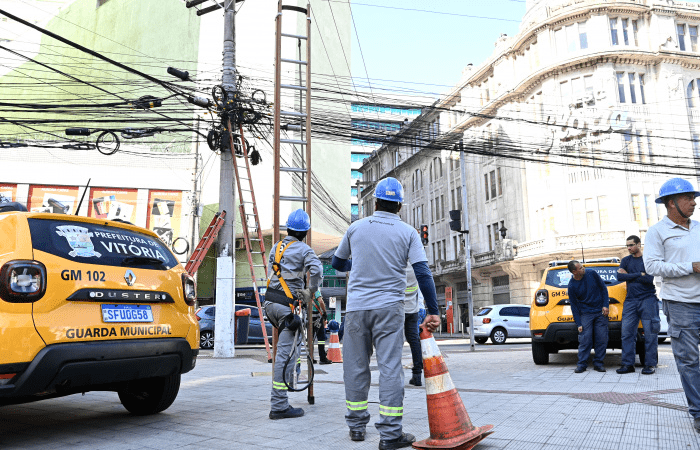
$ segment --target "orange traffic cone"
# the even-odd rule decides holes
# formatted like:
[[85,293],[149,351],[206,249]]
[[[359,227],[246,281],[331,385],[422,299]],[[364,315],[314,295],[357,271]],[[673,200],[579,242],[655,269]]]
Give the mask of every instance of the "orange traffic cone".
[[428,415],[431,437],[427,439],[414,443],[413,447],[419,449],[452,449],[467,450],[471,449],[492,432],[493,425],[487,425],[480,427],[476,427],[472,424],[461,398],[451,379],[446,365],[432,334],[422,327],[420,334],[426,387]]
[[343,363],[340,347],[339,338],[337,332],[331,332],[328,351],[327,352],[327,358],[335,363]]

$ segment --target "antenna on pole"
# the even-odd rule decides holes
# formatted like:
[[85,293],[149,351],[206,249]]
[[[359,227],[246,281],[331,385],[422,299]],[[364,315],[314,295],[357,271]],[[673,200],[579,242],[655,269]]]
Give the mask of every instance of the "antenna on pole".
[[585,263],[584,249],[582,241],[579,243],[581,243],[582,257],[582,263]]
[[79,212],[81,206],[90,184],[91,180],[91,178],[89,178],[82,196],[76,209],[75,214],[77,216]]

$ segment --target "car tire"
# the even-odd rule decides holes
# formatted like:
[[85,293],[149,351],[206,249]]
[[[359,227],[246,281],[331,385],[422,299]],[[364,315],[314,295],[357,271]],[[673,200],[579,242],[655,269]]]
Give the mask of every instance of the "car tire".
[[161,377],[137,380],[127,383],[126,387],[118,391],[118,395],[122,404],[130,413],[138,416],[155,414],[163,411],[169,407],[174,401],[177,396],[179,390],[181,378],[181,374],[176,374],[165,377]]
[[532,342],[532,352],[533,360],[536,365],[547,365],[549,362],[549,354],[548,347],[546,343],[536,342]]
[[485,344],[487,342],[488,338],[486,337],[475,337],[475,341],[479,344]]
[[204,331],[200,333],[200,348],[205,349],[213,349],[214,347],[214,339],[213,332],[211,331]]
[[658,339],[658,344],[660,344],[666,341],[667,338],[663,337],[659,338]]
[[507,332],[504,328],[498,327],[493,330],[491,334],[490,338],[492,342],[493,343],[497,345],[503,344],[506,342],[507,336]]

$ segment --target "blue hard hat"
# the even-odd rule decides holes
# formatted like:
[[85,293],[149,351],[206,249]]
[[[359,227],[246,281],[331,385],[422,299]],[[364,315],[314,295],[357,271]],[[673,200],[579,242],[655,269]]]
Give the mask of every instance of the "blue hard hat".
[[687,193],[694,193],[695,198],[696,197],[700,196],[700,192],[695,190],[690,182],[681,178],[672,178],[665,182],[661,187],[659,191],[659,194],[655,201],[658,205],[664,203],[664,198],[671,195]]
[[301,231],[308,231],[310,228],[310,219],[307,213],[302,209],[297,209],[290,214],[287,221],[286,226],[288,230]]
[[337,321],[335,320],[331,320],[328,324],[328,328],[330,332],[338,332],[340,327]]
[[383,179],[377,184],[374,195],[375,198],[394,202],[403,202],[404,198],[404,192],[402,184],[396,179],[392,177],[388,177]]

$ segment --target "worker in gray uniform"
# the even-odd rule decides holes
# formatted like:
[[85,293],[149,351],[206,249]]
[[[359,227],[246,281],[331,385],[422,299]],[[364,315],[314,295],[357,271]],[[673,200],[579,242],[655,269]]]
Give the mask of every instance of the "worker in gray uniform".
[[332,266],[337,270],[349,273],[343,354],[343,364],[347,411],[345,417],[350,430],[350,438],[354,441],[365,440],[366,426],[370,419],[368,409],[368,396],[371,379],[370,360],[374,346],[379,370],[379,420],[375,425],[380,434],[379,450],[384,450],[408,447],[415,441],[415,437],[402,431],[404,377],[401,359],[402,355],[407,262],[413,267],[419,287],[427,303],[428,313],[423,324],[431,331],[440,326],[440,320],[434,282],[427,264],[427,259],[417,231],[402,221],[398,215],[403,199],[403,187],[399,181],[391,177],[380,180],[375,189],[375,213],[350,225],[333,257]]
[[[278,337],[271,396],[271,410],[269,414],[270,419],[296,418],[305,415],[302,408],[294,408],[289,404],[287,392],[295,374],[301,341],[300,333],[297,342],[294,342],[295,331],[302,326],[301,318],[293,312],[296,299],[300,296],[297,292],[305,288],[305,277],[309,274],[309,289],[312,294],[317,291],[322,279],[322,264],[312,249],[302,241],[310,228],[310,220],[308,215],[303,209],[297,209],[290,214],[287,221],[287,230],[288,236],[274,245],[269,257],[268,270],[269,277],[264,306],[267,317],[278,330]],[[287,368],[285,373],[285,363]]]

